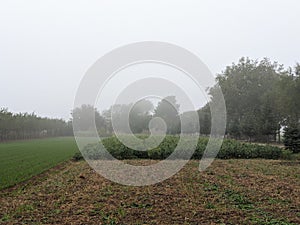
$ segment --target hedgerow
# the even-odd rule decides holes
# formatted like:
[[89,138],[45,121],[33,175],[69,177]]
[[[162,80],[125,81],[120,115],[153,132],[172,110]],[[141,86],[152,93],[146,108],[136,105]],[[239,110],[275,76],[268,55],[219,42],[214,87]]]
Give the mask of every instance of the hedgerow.
[[[105,153],[104,148],[113,156],[119,160],[128,159],[154,159],[161,160],[166,158],[171,155],[175,148],[177,147],[179,140],[183,142],[182,147],[179,151],[179,154],[176,154],[175,158],[183,158],[185,159],[187,151],[195,149],[192,159],[201,159],[206,149],[209,139],[205,137],[201,137],[199,138],[196,146],[194,146],[193,137],[185,137],[180,140],[180,137],[175,135],[168,135],[163,140],[156,148],[145,151],[138,151],[146,148],[140,143],[138,144],[133,142],[134,140],[130,143],[134,143],[135,148],[133,149],[127,147],[115,136],[103,139],[101,144],[88,145],[83,149],[83,154],[86,158],[95,160],[99,159],[108,158]],[[234,158],[245,159],[261,158],[268,159],[278,159],[282,157],[283,151],[281,148],[269,145],[264,145],[245,143],[230,139],[224,139],[223,143],[220,150],[217,155],[217,158],[222,159],[230,159]],[[139,136],[142,140],[146,138],[146,136]],[[127,140],[127,141],[131,141],[129,135]]]

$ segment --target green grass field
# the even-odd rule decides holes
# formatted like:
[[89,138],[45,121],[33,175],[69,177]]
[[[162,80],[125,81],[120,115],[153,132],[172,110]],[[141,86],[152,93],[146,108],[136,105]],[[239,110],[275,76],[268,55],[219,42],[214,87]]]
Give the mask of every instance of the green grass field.
[[78,150],[75,141],[73,137],[63,137],[59,138],[39,139],[25,141],[20,141],[8,143],[0,143],[0,189],[8,187],[20,182],[28,179],[33,176],[45,171],[63,161],[70,159]]

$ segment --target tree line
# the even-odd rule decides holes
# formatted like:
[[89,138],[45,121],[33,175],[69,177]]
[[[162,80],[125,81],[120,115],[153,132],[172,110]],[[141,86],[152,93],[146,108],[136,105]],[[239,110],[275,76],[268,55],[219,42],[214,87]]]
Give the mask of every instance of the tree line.
[[[246,58],[241,58],[238,62],[226,67],[226,69],[216,77],[216,85],[208,90],[211,100],[203,107],[197,111],[200,123],[200,127],[195,125],[192,119],[184,130],[188,133],[199,133],[203,135],[209,135],[211,128],[211,115],[209,105],[214,103],[218,99],[216,88],[221,87],[226,104],[227,118],[226,136],[230,138],[252,141],[268,142],[273,141],[281,141],[282,133],[291,130],[299,130],[300,114],[300,66],[298,63],[292,68],[284,68],[284,66],[276,62],[272,62],[266,58],[259,61]],[[113,130],[111,121],[113,120],[119,132],[128,132],[126,126],[128,111],[131,109],[129,116],[129,122],[130,128],[133,133],[145,133],[149,132],[149,121],[155,117],[160,117],[166,122],[168,134],[176,134],[180,133],[180,118],[184,117],[186,122],[194,112],[186,112],[179,114],[179,106],[174,96],[169,96],[160,101],[155,109],[153,105],[150,101],[144,100],[134,104],[115,105],[100,114],[97,110],[95,118],[100,135],[110,135]],[[87,124],[84,118],[87,118],[88,111],[94,111],[93,107],[86,105],[73,111],[73,117],[81,118],[83,127],[86,129],[92,124]]]
[[0,141],[4,141],[24,139],[29,139],[45,137],[66,136],[73,134],[72,130],[72,126],[71,122],[66,122],[61,119],[55,119],[43,118],[38,116],[34,113],[28,114],[30,113],[18,113],[16,114],[11,112],[6,109],[2,108],[0,111]]
[[196,112],[199,118],[200,127],[195,124],[193,120],[194,111],[179,113],[180,106],[174,96],[169,96],[161,100],[156,107],[149,100],[142,100],[136,103],[114,105],[100,113],[92,106],[84,105],[71,111],[72,119],[67,122],[63,120],[56,119],[42,118],[34,114],[22,113],[14,114],[5,109],[0,109],[0,141],[43,137],[72,135],[72,120],[76,119],[78,123],[77,129],[88,131],[93,125],[90,119],[91,115],[95,121],[98,132],[102,136],[109,136],[113,134],[114,128],[121,132],[128,133],[128,117],[130,130],[134,133],[149,133],[149,123],[152,118],[159,117],[163,119],[166,125],[166,133],[171,134],[177,134],[181,132],[180,118],[184,118],[187,122],[183,130],[187,133],[198,133],[209,136],[211,128],[211,115],[209,105],[217,101],[216,87],[221,87],[226,104],[227,118],[226,136],[230,138],[261,142],[280,141],[282,132],[291,133],[294,139],[299,140],[300,106],[300,64],[298,63],[292,68],[287,68],[276,62],[272,62],[266,58],[260,61],[242,57],[238,62],[226,67],[224,71],[216,76],[216,85],[208,89],[210,100],[207,104]]
[[149,124],[152,118],[159,117],[163,119],[166,124],[166,133],[171,134],[175,134],[180,132],[179,104],[177,104],[175,96],[168,96],[159,102],[155,109],[152,102],[144,99],[134,104],[133,103],[125,104],[117,104],[112,106],[100,114],[92,105],[83,105],[80,107],[73,110],[72,115],[73,120],[76,120],[78,125],[76,129],[83,131],[89,131],[93,125],[94,127],[93,120],[94,121],[100,136],[110,136],[115,131],[122,133],[127,133],[131,132],[136,134],[141,133],[149,133]]

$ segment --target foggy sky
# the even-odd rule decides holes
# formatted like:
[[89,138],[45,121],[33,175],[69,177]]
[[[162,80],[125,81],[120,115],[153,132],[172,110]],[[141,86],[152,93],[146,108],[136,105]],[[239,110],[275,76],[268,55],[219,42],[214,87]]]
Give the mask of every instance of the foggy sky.
[[177,1],[173,0],[131,1],[70,1],[47,0],[43,1],[22,1],[9,0],[0,2],[0,107],[6,107],[15,112],[36,112],[38,115],[68,119],[72,108],[75,94],[81,79],[89,67],[100,57],[114,48],[134,42],[147,40],[164,41],[179,45],[195,53],[209,68],[214,74],[219,73],[242,56],[248,56],[254,59],[268,57],[273,61],[277,61],[287,66],[293,66],[300,58],[300,50],[299,39],[300,35],[299,22],[300,1],[296,0],[229,0],[225,1],[211,0]]

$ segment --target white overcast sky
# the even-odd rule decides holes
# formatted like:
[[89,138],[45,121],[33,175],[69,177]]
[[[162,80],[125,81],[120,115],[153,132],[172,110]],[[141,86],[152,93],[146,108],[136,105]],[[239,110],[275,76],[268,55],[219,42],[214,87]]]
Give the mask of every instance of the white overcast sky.
[[181,0],[153,0],[149,1],[133,0],[116,1],[112,0],[103,1],[49,0],[24,1],[6,0],[0,0],[0,107],[6,107],[15,112],[36,112],[38,115],[68,119],[72,108],[75,94],[81,79],[89,67],[100,57],[114,48],[134,42],[149,40],[170,42],[183,47],[195,53],[209,68],[213,74],[220,73],[225,67],[243,56],[248,56],[254,59],[266,57],[292,67],[300,59],[300,0],[294,0]]

